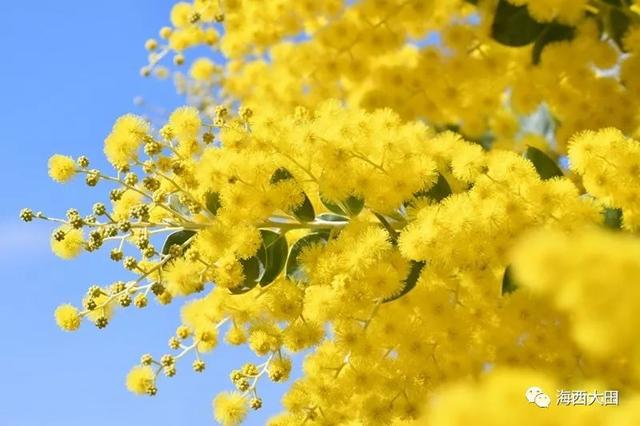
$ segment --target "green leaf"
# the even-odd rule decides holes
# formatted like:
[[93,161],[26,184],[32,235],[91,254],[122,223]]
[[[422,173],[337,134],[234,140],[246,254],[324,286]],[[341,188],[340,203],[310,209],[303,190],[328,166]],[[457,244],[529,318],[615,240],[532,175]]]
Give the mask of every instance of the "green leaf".
[[260,230],[262,241],[262,245],[258,251],[257,256],[264,267],[264,271],[259,281],[261,286],[266,286],[275,280],[283,269],[287,260],[288,250],[288,246],[286,238],[282,235],[276,232],[268,230]]
[[605,3],[607,3],[613,6],[618,7],[623,7],[622,0],[601,0]]
[[560,177],[564,176],[562,171],[556,163],[555,161],[550,158],[542,151],[529,145],[526,151],[524,157],[530,160],[533,164],[540,177],[544,180],[550,179],[554,177]]
[[421,273],[423,269],[427,262],[421,261],[416,261],[412,260],[409,273],[407,277],[404,281],[404,287],[400,293],[387,299],[383,300],[383,303],[387,303],[398,299],[410,292],[416,285]]
[[309,280],[302,267],[299,263],[298,258],[302,251],[307,247],[314,244],[325,244],[328,239],[328,233],[311,233],[301,238],[291,247],[286,264],[286,276],[292,280],[299,282],[305,282]]
[[518,287],[513,278],[512,269],[511,271],[511,266],[507,266],[504,273],[502,283],[502,287],[501,291],[502,295],[511,293],[515,291]]
[[450,186],[442,174],[438,174],[437,180],[434,186],[433,186],[428,190],[423,190],[418,192],[413,195],[417,198],[423,197],[427,197],[437,202],[439,202],[451,195],[452,191]]
[[169,254],[170,248],[171,246],[176,245],[180,246],[187,242],[190,238],[196,234],[196,232],[191,230],[181,230],[183,231],[178,231],[171,234],[167,237],[163,245],[162,254],[166,255]]
[[456,133],[460,133],[460,125],[455,123],[448,123],[443,126],[438,126],[437,129],[438,132],[447,132],[447,131]]
[[315,211],[311,202],[305,193],[303,203],[293,208],[292,212],[294,216],[298,219],[303,222],[312,222],[315,218]]
[[206,208],[214,215],[216,215],[218,211],[221,206],[220,194],[217,192],[208,192],[206,195]]
[[362,198],[354,196],[353,195],[342,201],[335,203],[326,199],[321,194],[320,199],[324,206],[332,212],[344,216],[355,216],[359,214],[362,210],[364,206],[364,201]]
[[609,35],[616,43],[621,50],[625,52],[623,45],[623,39],[631,23],[631,18],[618,8],[612,7],[609,11],[606,28]]
[[536,40],[532,52],[532,62],[536,65],[540,63],[542,51],[550,43],[574,39],[575,32],[575,28],[557,23],[554,22],[546,25],[540,35]]
[[603,212],[604,219],[603,221],[604,225],[612,229],[619,230],[622,228],[623,218],[623,213],[621,209],[617,208],[605,208]]
[[285,180],[293,179],[293,175],[285,168],[278,168],[273,174],[270,180],[271,183],[274,184],[279,182]]
[[461,134],[466,141],[479,145],[485,151],[489,151],[495,139],[494,135],[490,133],[485,133],[479,136],[472,136],[463,132],[459,134]]
[[491,36],[498,42],[504,45],[515,47],[519,47],[527,45],[535,41],[543,30],[544,25],[536,21],[529,15],[526,5],[520,6],[514,6],[506,0],[500,0],[498,4],[492,25],[491,32]]
[[[311,202],[307,195],[303,192],[304,199],[301,204],[292,209],[292,213],[295,217],[301,221],[305,222],[309,222],[315,220],[315,211]],[[271,184],[275,184],[281,181],[286,180],[293,179],[293,175],[285,168],[280,168],[275,171],[270,180]]]
[[241,259],[240,262],[242,266],[245,277],[242,285],[229,289],[232,294],[242,294],[247,292],[253,289],[259,282],[261,265],[259,259],[255,256],[245,259]]

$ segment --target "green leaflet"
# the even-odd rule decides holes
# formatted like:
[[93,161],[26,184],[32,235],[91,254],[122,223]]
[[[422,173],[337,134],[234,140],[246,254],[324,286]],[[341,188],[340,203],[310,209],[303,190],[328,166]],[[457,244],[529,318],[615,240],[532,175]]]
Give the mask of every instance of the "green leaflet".
[[614,7],[609,9],[609,13],[605,18],[605,27],[608,33],[622,51],[624,51],[623,43],[623,39],[631,23],[631,18],[618,8]]
[[295,207],[292,212],[294,216],[298,219],[303,222],[312,222],[315,218],[315,211],[311,202],[305,193],[304,195],[304,199],[303,203]]
[[286,239],[283,235],[273,231],[263,229],[260,231],[262,238],[262,245],[258,251],[257,256],[265,270],[259,280],[261,286],[266,286],[273,282],[283,269],[287,260],[288,252],[288,245]]
[[309,280],[302,267],[299,263],[298,258],[302,251],[307,247],[314,244],[325,244],[328,240],[328,233],[323,232],[321,233],[312,233],[300,238],[297,242],[293,244],[289,253],[286,265],[286,276],[290,279],[297,282],[305,282]]
[[233,294],[242,294],[247,292],[253,289],[259,282],[261,265],[259,259],[255,256],[245,259],[241,259],[240,262],[243,268],[245,279],[241,286],[235,287],[228,290]]
[[502,295],[511,293],[515,291],[518,287],[513,278],[512,270],[510,264],[505,270],[503,277],[502,284],[501,293]]
[[500,0],[497,7],[491,29],[491,34],[494,39],[500,43],[507,46],[518,47],[525,46],[535,41],[544,29],[544,24],[535,21],[529,14],[526,5],[520,6],[513,5],[506,0]]
[[196,232],[191,230],[181,230],[183,231],[178,231],[171,234],[167,237],[163,245],[162,250],[162,254],[165,255],[169,254],[171,246],[176,245],[180,246],[190,239],[190,238],[196,234]]
[[443,200],[452,194],[452,191],[450,186],[442,174],[438,174],[438,178],[436,183],[428,190],[423,190],[418,192],[413,195],[417,198],[423,197],[427,197],[437,202],[439,202]]
[[540,177],[544,180],[550,179],[554,177],[560,177],[564,176],[562,171],[556,163],[543,152],[535,147],[529,146],[525,152],[524,157],[530,160],[533,164]]
[[416,261],[412,260],[409,273],[407,277],[404,281],[404,286],[401,292],[398,294],[389,298],[385,299],[382,303],[388,303],[398,299],[402,297],[411,291],[416,285],[422,271],[427,262],[421,261]]
[[337,203],[330,201],[325,198],[320,193],[320,198],[324,206],[332,212],[344,216],[355,216],[359,214],[362,210],[364,206],[364,201],[362,198],[354,196],[350,196],[346,199]]
[[555,23],[550,23],[545,26],[539,37],[535,41],[532,52],[532,62],[535,66],[540,63],[542,51],[550,43],[574,39],[575,32],[575,28],[566,25]]
[[217,192],[210,192],[206,194],[206,209],[214,215],[216,215],[218,211],[221,206],[220,194]]
[[603,216],[604,218],[603,223],[605,226],[615,230],[619,230],[622,228],[623,218],[623,213],[621,209],[617,208],[605,208],[603,211]]
[[506,0],[500,0],[497,7],[491,31],[492,37],[498,42],[504,45],[514,47],[521,47],[534,43],[532,54],[532,64],[539,64],[543,49],[549,44],[555,42],[573,39],[576,28],[555,22],[547,23],[541,23],[532,18],[529,13],[526,5],[520,6],[516,6],[510,3]]
[[240,260],[245,276],[245,280],[241,285],[229,290],[233,294],[242,294],[251,290],[259,283],[261,287],[266,287],[274,281],[283,269],[287,260],[288,248],[286,238],[282,235],[276,232],[270,230],[260,229],[262,244],[256,255],[250,258]]
[[[292,212],[295,217],[301,221],[306,222],[313,221],[315,218],[315,212],[312,204],[310,200],[307,195],[303,193],[304,197],[303,202],[299,205],[292,209]],[[294,179],[293,175],[285,168],[280,168],[275,171],[270,180],[271,184],[275,184],[281,181],[285,180]]]

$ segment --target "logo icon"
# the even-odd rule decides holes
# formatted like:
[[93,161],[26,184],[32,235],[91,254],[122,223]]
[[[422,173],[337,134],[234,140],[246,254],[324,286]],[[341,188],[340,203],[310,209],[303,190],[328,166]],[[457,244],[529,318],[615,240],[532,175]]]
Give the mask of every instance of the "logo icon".
[[551,400],[549,396],[544,393],[541,388],[534,386],[528,389],[525,393],[525,397],[529,403],[532,403],[541,408],[549,408]]

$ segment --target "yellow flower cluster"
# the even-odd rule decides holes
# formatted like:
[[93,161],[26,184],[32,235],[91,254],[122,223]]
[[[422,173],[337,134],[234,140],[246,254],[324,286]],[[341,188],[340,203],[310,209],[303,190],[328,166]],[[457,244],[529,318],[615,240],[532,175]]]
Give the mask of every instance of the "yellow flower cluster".
[[137,158],[138,152],[149,130],[149,124],[140,117],[131,114],[127,114],[119,118],[114,125],[112,131],[104,142],[104,151],[107,158],[111,163],[118,167],[122,167]]
[[[155,395],[162,375],[172,378],[189,355],[195,372],[205,370],[204,355],[223,345],[248,346],[260,363],[247,362],[229,373],[231,390],[213,398],[213,418],[222,425],[238,425],[262,407],[261,381],[287,382],[296,363],[302,363],[302,375],[289,385],[282,400],[283,412],[268,421],[270,425],[507,425],[519,418],[525,424],[637,424],[640,380],[637,321],[640,245],[637,235],[640,211],[640,144],[631,137],[640,134],[640,6],[616,1],[484,0],[474,1],[364,0],[359,2],[296,0],[198,0],[176,3],[158,41],[148,39],[149,73],[171,52],[176,65],[185,64],[184,50],[204,43],[227,58],[221,63],[203,55],[190,65],[188,75],[176,73],[176,83],[191,105],[175,109],[164,123],[151,123],[131,113],[118,118],[104,142],[104,152],[116,173],[91,169],[88,158],[52,157],[48,166],[52,180],[63,183],[80,174],[91,187],[110,182],[109,203],[96,202],[86,216],[71,208],[62,220],[23,209],[22,220],[47,219],[62,223],[52,236],[52,250],[63,259],[108,248],[108,257],[126,269],[127,280],[89,287],[80,308],[62,304],[54,314],[62,330],[75,331],[84,318],[103,329],[130,305],[143,310],[153,299],[161,305],[183,302],[179,326],[168,341],[169,351],[157,357],[145,353],[127,377],[126,386],[132,393]],[[538,385],[554,396],[557,388],[575,386],[619,390],[624,397],[618,411],[595,407],[541,409],[527,402],[524,391]]]
[[[452,426],[470,424],[481,426],[508,426],[514,424],[514,419],[518,419],[518,424],[525,426],[544,425],[566,425],[571,426],[590,425],[613,426],[630,426],[637,423],[638,415],[633,406],[638,402],[636,397],[623,407],[601,407],[600,404],[580,406],[555,406],[555,394],[547,395],[552,398],[551,407],[542,409],[531,403],[527,403],[521,390],[530,388],[532,383],[536,383],[540,389],[554,392],[558,389],[562,389],[562,385],[542,373],[524,369],[507,369],[497,370],[486,375],[477,383],[458,383],[445,387],[432,401],[430,414],[423,420],[414,425],[437,426]],[[575,389],[602,389],[602,385],[595,382],[575,384]]]
[[50,158],[49,163],[49,176],[55,181],[59,183],[65,183],[69,181],[75,175],[76,171],[76,166],[75,162],[71,157],[59,155],[55,155]]
[[577,235],[544,232],[535,234],[521,241],[514,257],[514,267],[519,281],[534,292],[550,298],[557,308],[570,314],[573,338],[584,351],[603,358],[610,357],[626,362],[639,374],[637,360],[640,355],[638,344],[638,330],[635,323],[630,320],[639,307],[638,288],[634,283],[640,279],[640,264],[637,260],[640,255],[640,241],[636,238],[607,231],[589,230]]
[[77,330],[80,326],[81,320],[78,310],[73,306],[69,304],[65,304],[58,307],[55,312],[55,318],[57,323],[60,328],[66,331],[73,331]]
[[128,390],[134,393],[139,394],[146,394],[153,385],[155,381],[153,370],[147,366],[142,367],[136,367],[131,370],[128,374],[126,380],[126,386]]
[[587,131],[573,137],[569,147],[569,158],[572,169],[581,176],[585,189],[609,208],[621,208],[623,217],[622,224],[625,229],[631,231],[637,231],[640,227],[640,193],[638,189],[640,185],[640,142],[627,137],[617,129],[607,128],[597,132]]
[[[314,110],[298,108],[290,117],[258,112],[249,120],[225,112],[222,126],[207,123],[193,107],[176,109],[158,138],[148,135],[145,149],[149,158],[114,164],[116,168],[140,166],[146,177],[100,177],[121,182],[112,213],[106,213],[107,222],[84,222],[109,239],[129,240],[141,250],[142,259],[112,257],[140,275],[136,281],[112,285],[109,289],[90,289],[81,314],[101,326],[111,319],[116,308],[131,303],[144,307],[139,298],[151,290],[160,304],[205,290],[209,293],[183,306],[181,330],[172,338],[176,349],[203,354],[217,347],[222,327],[226,344],[247,346],[259,357],[269,357],[259,372],[231,374],[238,392],[215,400],[216,420],[232,425],[246,415],[250,394],[263,374],[276,382],[286,380],[292,368],[289,355],[315,347],[304,363],[305,377],[295,383],[282,402],[288,412],[273,420],[274,424],[293,424],[322,415],[323,421],[336,424],[353,418],[385,423],[418,418],[427,411],[429,391],[451,380],[472,377],[486,365],[535,366],[562,377],[601,378],[605,367],[597,344],[584,340],[610,328],[580,296],[569,308],[544,303],[550,296],[519,289],[511,295],[505,289],[506,269],[513,261],[519,282],[528,288],[532,278],[567,279],[582,276],[579,268],[560,263],[562,254],[575,252],[546,239],[527,244],[515,257],[510,251],[528,230],[543,228],[543,236],[579,232],[602,221],[602,193],[585,196],[571,179],[561,176],[542,178],[542,162],[499,149],[486,150],[451,132],[437,133],[420,123],[405,123],[389,109],[370,113],[328,101]],[[585,250],[598,246],[596,254],[585,253],[585,259],[612,254],[609,270],[619,270],[621,283],[632,272],[625,267],[636,251],[621,249],[630,257],[617,259],[607,245],[584,241]],[[149,360],[131,373],[129,388],[138,393],[155,393],[155,385],[144,382]],[[626,361],[607,373],[607,382],[630,390],[638,380],[625,374]],[[151,250],[151,234],[176,231],[168,237],[161,251]],[[217,127],[222,146],[207,144],[203,135]],[[176,372],[167,354],[157,364],[168,377]],[[632,328],[620,328],[619,345],[633,340]],[[580,322],[567,327],[569,315],[584,312]],[[629,347],[612,346],[606,354],[618,354]],[[537,267],[553,268],[547,275],[531,270]],[[546,284],[558,298],[563,294],[557,286]],[[312,216],[300,219],[306,202]],[[186,143],[193,148],[188,156],[180,148]],[[590,136],[605,143],[607,139],[598,134]],[[544,257],[536,264],[536,249]],[[585,269],[585,276],[597,276]]]
[[[84,241],[82,231],[77,229],[71,229],[68,227],[63,226],[56,231],[51,239],[51,250],[59,257],[66,260],[69,260],[74,258],[81,254]],[[65,237],[61,238],[56,238],[56,232],[60,233]]]
[[[347,5],[340,1],[315,2],[278,0],[263,4],[223,2],[224,34],[212,46],[229,58],[223,75],[216,73],[215,82],[229,95],[251,105],[274,105],[278,107],[313,106],[327,98],[339,98],[368,109],[391,107],[406,119],[425,118],[439,127],[455,125],[467,136],[476,139],[493,132],[497,143],[511,148],[519,145],[522,135],[506,124],[517,117],[532,115],[544,104],[555,120],[548,130],[555,134],[560,153],[571,135],[580,130],[614,126],[626,132],[637,131],[639,123],[635,111],[638,107],[640,57],[637,53],[639,15],[627,6],[618,7],[616,2],[577,0],[487,0],[472,2],[462,0],[426,2],[417,0],[362,1]],[[198,83],[204,73],[198,72],[193,83],[180,79],[180,90],[194,94],[209,104],[224,98],[216,91],[202,92]],[[211,13],[203,13],[208,19],[187,25],[189,31],[203,31],[211,26]],[[602,27],[609,28],[610,37],[602,37]],[[434,31],[441,35],[440,42],[433,40]],[[196,11],[204,2],[196,2],[191,7]],[[295,39],[302,32],[310,36]],[[181,2],[179,10],[188,8]],[[182,20],[177,30],[184,29]]]
[[217,396],[213,402],[215,419],[223,426],[235,426],[241,423],[245,418],[249,409],[247,400],[241,393],[237,392],[231,393],[224,393]]

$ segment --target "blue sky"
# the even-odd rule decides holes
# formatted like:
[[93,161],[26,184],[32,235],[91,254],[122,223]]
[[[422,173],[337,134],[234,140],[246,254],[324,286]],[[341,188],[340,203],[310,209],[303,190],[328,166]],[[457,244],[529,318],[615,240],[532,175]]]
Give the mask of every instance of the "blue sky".
[[[76,156],[85,153],[97,167],[105,167],[101,144],[116,117],[127,112],[141,112],[133,103],[134,96],[143,95],[148,103],[172,109],[183,101],[174,94],[171,83],[140,78],[138,71],[145,61],[144,41],[167,23],[171,0],[49,1],[0,1],[0,45],[3,56],[0,72],[0,144],[3,159],[0,174],[3,190],[0,206],[0,362],[0,426],[151,425],[212,425],[211,399],[218,391],[231,388],[227,373],[252,356],[241,350],[232,351],[223,347],[207,358],[209,364],[203,376],[190,372],[190,363],[180,366],[177,377],[162,380],[156,398],[138,397],[128,393],[123,385],[126,373],[146,351],[158,355],[167,351],[166,343],[178,323],[178,306],[166,308],[151,307],[141,311],[132,308],[117,315],[107,329],[101,331],[85,322],[78,333],[65,334],[56,327],[52,314],[58,303],[79,302],[89,284],[108,284],[124,275],[102,255],[84,255],[77,261],[65,262],[50,254],[48,247],[50,223],[23,224],[16,219],[21,207],[40,209],[54,216],[62,216],[68,207],[77,207],[85,214],[106,189],[89,190],[80,180],[63,187],[48,180],[46,166],[49,156],[58,152]],[[262,425],[267,415],[278,411],[280,387],[269,386],[262,393],[266,404],[261,414],[253,414],[247,424]]]

